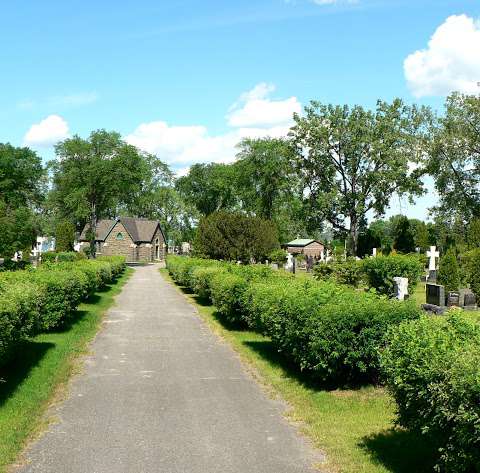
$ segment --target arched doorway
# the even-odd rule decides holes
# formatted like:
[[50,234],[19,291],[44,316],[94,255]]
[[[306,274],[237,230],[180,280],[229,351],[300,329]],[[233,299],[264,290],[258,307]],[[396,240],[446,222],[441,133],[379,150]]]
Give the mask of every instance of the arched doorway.
[[160,259],[160,249],[159,240],[158,237],[155,241],[155,259],[158,260]]

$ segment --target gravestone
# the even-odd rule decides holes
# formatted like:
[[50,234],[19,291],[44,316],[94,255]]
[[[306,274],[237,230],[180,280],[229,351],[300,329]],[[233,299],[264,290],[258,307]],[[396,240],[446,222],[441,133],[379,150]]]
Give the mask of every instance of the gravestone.
[[428,280],[432,281],[436,281],[437,279],[437,270],[436,259],[439,258],[440,254],[437,250],[436,252],[436,246],[431,246],[429,252],[428,250],[426,254],[429,259],[429,273]]
[[376,257],[377,255],[377,248],[373,248],[372,251],[372,257]]
[[408,278],[402,277],[394,277],[393,279],[395,283],[395,298],[402,301],[408,299],[409,295],[408,290]]
[[271,263],[271,268],[274,270],[278,270],[278,264],[276,263]]
[[466,310],[475,310],[477,309],[477,305],[476,296],[470,289],[460,289],[459,293],[460,295],[460,307],[462,307]]
[[460,293],[457,291],[449,291],[447,297],[447,306],[450,307],[461,307],[460,302]]
[[287,258],[287,262],[285,266],[285,269],[290,272],[295,272],[295,259],[292,254],[288,253]]
[[441,285],[430,283],[426,283],[426,303],[432,305],[443,307],[445,306],[445,289],[443,285]]

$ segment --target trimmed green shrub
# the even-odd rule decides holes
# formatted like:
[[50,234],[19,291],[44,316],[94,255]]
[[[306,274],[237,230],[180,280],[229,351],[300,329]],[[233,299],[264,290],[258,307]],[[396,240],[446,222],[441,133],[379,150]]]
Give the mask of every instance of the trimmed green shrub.
[[192,268],[192,284],[194,292],[201,298],[207,300],[211,301],[211,289],[212,279],[219,273],[225,272],[222,268],[215,265],[216,266],[200,266]]
[[280,351],[295,362],[301,369],[309,371],[311,375],[323,381],[343,384],[378,380],[379,372],[378,350],[383,344],[388,327],[407,319],[418,318],[419,311],[414,304],[410,304],[382,299],[372,293],[359,293],[328,281],[314,284],[305,284],[286,282],[279,282],[274,285],[267,283],[254,284],[246,291],[245,304],[249,312],[247,319],[250,326],[269,336]]
[[244,323],[243,316],[243,296],[248,286],[248,280],[240,275],[225,271],[215,273],[212,279],[211,290],[212,301],[221,316],[231,323],[235,323],[240,324]]
[[60,252],[69,252],[73,251],[74,247],[75,233],[75,225],[67,220],[61,220],[57,225],[55,229],[55,242],[56,250]]
[[387,300],[373,293],[360,292],[331,280],[327,281],[299,280],[290,275],[259,265],[238,265],[184,257],[168,257],[167,266],[174,279],[196,291],[210,291],[210,296],[221,317],[230,322],[239,325],[247,323],[251,328],[270,337],[277,348],[302,369],[306,370],[321,380],[343,384],[377,380],[379,375],[379,349],[383,346],[388,328],[402,321],[419,317],[419,309],[413,304]]
[[396,254],[394,255],[373,257],[362,260],[362,267],[368,281],[369,287],[374,288],[378,293],[391,297],[394,293],[394,277],[406,277],[409,281],[409,291],[412,292],[417,284],[423,272],[424,268],[420,260],[415,256],[400,255]]
[[445,291],[458,291],[460,287],[460,269],[454,249],[449,249],[442,258],[440,258],[438,273],[438,279],[439,283],[445,286]]
[[125,264],[123,257],[111,257],[103,259],[66,262],[45,262],[40,267],[22,271],[0,273],[0,364],[4,363],[9,353],[15,350],[15,345],[19,340],[33,335],[39,331],[51,329],[65,323],[81,301],[91,293],[110,282],[123,271]]
[[352,257],[348,257],[345,261],[342,260],[325,263],[321,262],[315,265],[313,269],[313,274],[316,279],[323,280],[333,278],[337,283],[349,285],[356,287],[359,285],[364,275],[361,261],[359,261]]
[[38,328],[40,314],[39,310],[40,304],[41,291],[35,284],[26,282],[10,284],[0,281],[0,366],[4,364],[10,357],[15,347],[16,343],[34,334]]
[[388,335],[388,345],[381,355],[381,363],[386,383],[398,406],[398,422],[403,426],[427,436],[438,447],[439,457],[438,470],[456,472],[480,472],[480,327],[470,322],[460,315],[458,311],[451,311],[449,316],[442,318],[424,316],[418,320],[403,323],[391,330]]

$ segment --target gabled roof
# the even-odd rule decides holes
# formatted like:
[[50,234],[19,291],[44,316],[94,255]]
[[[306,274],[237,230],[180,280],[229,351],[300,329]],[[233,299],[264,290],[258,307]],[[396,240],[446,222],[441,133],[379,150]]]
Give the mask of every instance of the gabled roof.
[[[96,235],[96,241],[104,241],[107,237],[117,222],[120,221],[123,225],[130,236],[135,243],[144,242],[151,242],[156,230],[160,225],[158,221],[141,218],[125,217],[120,217],[116,220],[106,219],[102,219],[97,222]],[[80,241],[87,241],[86,234],[90,226],[87,223],[80,236]],[[161,226],[159,230],[163,233]]]
[[120,217],[118,220],[122,223],[134,242],[151,242],[152,239],[156,230],[159,225],[158,221],[149,220],[141,218],[124,217]]
[[299,247],[303,247],[315,242],[322,244],[321,242],[313,239],[296,239],[287,243],[286,246]]
[[[96,240],[100,241],[104,241],[107,236],[110,232],[117,220],[107,219],[102,219],[97,222],[96,233]],[[90,228],[90,224],[86,224],[79,238],[80,241],[88,241],[86,234]]]

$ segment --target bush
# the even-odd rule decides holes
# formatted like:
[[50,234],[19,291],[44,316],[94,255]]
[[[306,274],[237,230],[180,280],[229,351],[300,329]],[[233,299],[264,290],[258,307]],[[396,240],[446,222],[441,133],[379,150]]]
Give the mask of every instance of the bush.
[[417,284],[423,272],[424,268],[419,258],[412,256],[393,254],[395,255],[373,257],[362,260],[362,267],[370,287],[376,289],[377,292],[383,295],[392,296],[394,293],[394,277],[406,277],[409,281],[409,291],[411,293]]
[[363,271],[361,262],[352,257],[348,257],[344,262],[343,260],[326,263],[320,262],[314,266],[313,271],[314,278],[320,280],[324,280],[332,278],[338,283],[358,287],[363,277]]
[[379,363],[378,350],[383,345],[388,328],[404,320],[419,317],[419,311],[414,305],[379,298],[373,294],[351,291],[332,282],[309,284],[296,284],[279,282],[274,285],[268,283],[251,285],[245,297],[249,313],[248,318],[249,325],[269,336],[280,351],[295,362],[301,369],[309,371],[311,375],[325,382],[340,384],[377,381],[379,376]]
[[419,320],[403,323],[389,332],[387,348],[381,354],[382,369],[389,389],[393,395],[398,407],[398,420],[401,425],[429,437],[438,448],[439,454],[438,469],[455,472],[469,472],[480,471],[480,353],[478,349],[480,345],[480,327],[466,320],[453,310],[447,318],[437,318],[424,316]]
[[8,361],[17,343],[22,340],[34,334],[37,330],[40,316],[39,309],[40,295],[40,290],[35,284],[29,283],[6,284],[0,280],[0,366],[4,364]]
[[278,264],[280,268],[281,267],[287,262],[287,253],[285,250],[281,249],[275,249],[270,253],[269,258],[270,262]]
[[218,211],[202,218],[199,223],[194,244],[194,252],[199,256],[220,260],[233,261],[241,261],[248,264],[252,258],[257,262],[265,260],[272,251],[279,246],[277,228],[273,222],[256,217],[252,217],[239,212]]
[[324,381],[340,383],[352,383],[377,380],[379,375],[379,349],[383,346],[388,328],[405,320],[419,317],[419,309],[413,304],[387,300],[372,293],[359,292],[333,281],[300,280],[282,272],[273,271],[264,265],[238,265],[184,257],[169,257],[167,261],[168,268],[174,279],[197,291],[210,291],[210,296],[221,317],[230,322],[239,325],[247,323],[251,328],[270,337],[277,348],[302,369],[307,370],[314,376]]
[[440,258],[438,274],[438,279],[439,283],[445,286],[445,291],[458,291],[460,287],[460,270],[456,255],[454,249],[449,249],[444,256]]
[[221,316],[229,322],[240,325],[244,323],[243,314],[243,296],[248,286],[248,280],[243,276],[224,271],[215,273],[212,279],[212,287],[211,289],[212,301]]
[[211,290],[212,280],[218,273],[222,273],[223,271],[220,267],[216,266],[201,266],[195,267],[192,271],[192,284],[194,292],[201,298],[206,300],[211,301]]
[[39,268],[12,272],[4,272],[0,274],[0,364],[4,363],[9,352],[15,349],[15,345],[19,340],[33,335],[39,331],[52,329],[63,324],[75,310],[80,302],[97,289],[110,282],[123,270],[125,263],[123,257],[111,257],[103,259],[68,262],[45,262]]

